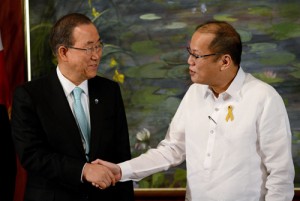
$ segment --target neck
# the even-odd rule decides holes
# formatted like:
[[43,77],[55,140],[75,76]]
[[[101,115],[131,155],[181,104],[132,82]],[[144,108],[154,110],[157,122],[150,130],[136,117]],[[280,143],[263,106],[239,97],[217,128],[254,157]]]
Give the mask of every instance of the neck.
[[212,91],[213,91],[213,92],[216,98],[217,97],[218,99],[219,94],[222,93],[227,90],[227,89],[230,85],[231,82],[229,83],[223,87],[218,87],[210,86]]
[[224,77],[218,80],[221,80],[222,82],[215,85],[210,85],[210,87],[212,90],[215,96],[218,97],[220,93],[222,93],[226,91],[234,79],[237,74],[238,71],[237,68],[233,68],[235,69],[234,71],[230,71],[230,73],[224,75]]
[[76,77],[75,76],[73,72],[69,70],[68,70],[65,68],[59,66],[60,71],[64,77],[70,81],[75,85],[77,86],[81,84],[84,80],[80,80]]

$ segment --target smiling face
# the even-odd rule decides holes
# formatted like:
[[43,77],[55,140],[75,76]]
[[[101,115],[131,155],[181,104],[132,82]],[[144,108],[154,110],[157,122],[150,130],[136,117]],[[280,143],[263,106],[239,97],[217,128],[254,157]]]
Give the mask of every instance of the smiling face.
[[87,51],[83,49],[99,47],[100,45],[100,39],[99,34],[95,26],[91,23],[89,24],[82,24],[74,28],[72,35],[72,40],[73,42],[72,47],[61,46],[58,51],[59,56],[58,59],[59,62],[58,65],[63,75],[72,82],[77,85],[81,84],[85,80],[95,77],[97,74],[98,66],[100,62],[102,54],[102,50],[101,48],[96,51]]

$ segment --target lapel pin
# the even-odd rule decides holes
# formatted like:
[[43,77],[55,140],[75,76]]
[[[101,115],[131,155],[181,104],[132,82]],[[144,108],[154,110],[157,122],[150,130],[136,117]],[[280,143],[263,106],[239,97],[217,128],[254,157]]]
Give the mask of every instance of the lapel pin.
[[97,99],[95,99],[95,104],[98,104],[99,100]]
[[228,122],[229,118],[232,122],[234,120],[233,111],[233,107],[234,106],[230,105],[228,107],[228,113],[226,117],[226,122]]

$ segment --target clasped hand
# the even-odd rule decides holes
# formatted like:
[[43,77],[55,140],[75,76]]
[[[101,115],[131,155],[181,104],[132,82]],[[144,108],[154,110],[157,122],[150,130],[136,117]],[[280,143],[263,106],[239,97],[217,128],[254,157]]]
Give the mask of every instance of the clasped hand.
[[91,163],[87,163],[84,168],[83,173],[83,179],[88,182],[89,182],[94,186],[101,189],[105,189],[112,185],[113,187],[121,178],[121,170],[119,166],[115,164],[105,161],[98,159],[97,159]]

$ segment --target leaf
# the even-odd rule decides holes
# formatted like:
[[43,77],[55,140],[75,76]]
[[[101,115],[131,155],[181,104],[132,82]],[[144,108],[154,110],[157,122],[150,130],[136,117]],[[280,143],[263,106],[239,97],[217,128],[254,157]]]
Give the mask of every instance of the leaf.
[[182,47],[182,49],[175,51],[173,51],[162,54],[161,59],[165,62],[170,65],[172,65],[172,69],[173,67],[173,65],[185,64],[186,68],[188,64],[187,65],[188,54],[185,48],[183,49]]
[[283,40],[291,38],[300,37],[300,28],[299,24],[298,24],[294,22],[284,22],[282,23],[276,24],[271,27],[272,28],[267,31],[271,34],[273,35],[271,36],[277,40]]
[[154,188],[158,188],[163,186],[165,179],[165,174],[160,172],[161,173],[156,173],[152,175],[152,182],[151,187]]
[[166,95],[158,95],[154,93],[158,88],[157,87],[153,87],[149,86],[142,89],[141,89],[137,91],[132,95],[131,100],[132,104],[139,105],[144,105],[144,107],[148,107],[150,109],[155,109],[156,105],[160,103],[164,100],[166,99]]
[[285,51],[278,51],[274,52],[275,51],[271,52],[262,52],[260,53],[261,59],[260,58],[261,63],[265,64],[266,65],[273,66],[286,65],[295,60],[296,57],[295,54]]
[[292,76],[298,79],[300,79],[300,70],[298,70],[296,71],[291,73]]
[[150,188],[150,183],[146,180],[144,179],[138,182],[139,189],[140,188]]
[[153,13],[149,13],[147,14],[142,15],[141,14],[140,19],[145,20],[156,20],[161,19],[161,17]]
[[232,16],[229,14],[216,14],[215,16],[214,14],[214,19],[217,20],[230,22],[234,22],[238,20],[237,18],[230,17]]
[[132,51],[138,54],[152,55],[160,53],[162,51],[157,47],[159,47],[159,43],[157,41],[153,41],[148,40],[144,41],[140,41],[134,42],[131,46]]
[[174,174],[174,178],[173,182],[170,186],[171,188],[176,187],[186,187],[186,171],[185,169],[177,168]]
[[254,6],[256,7],[252,7],[248,8],[248,13],[252,15],[259,16],[272,16],[272,8],[265,6]]
[[189,71],[188,64],[184,64],[186,65],[177,65],[168,70],[166,76],[169,78],[180,78],[180,79],[184,78],[189,79]]
[[251,41],[252,37],[252,33],[248,31],[242,30],[238,30],[236,31],[240,34],[242,42],[246,42]]
[[250,48],[249,52],[252,53],[270,52],[274,52],[277,48],[277,44],[273,43],[269,43],[264,42],[260,43],[253,43],[248,45]]
[[172,23],[165,26],[166,29],[181,29],[186,27],[188,25],[186,23],[182,22],[172,22]]
[[130,77],[135,78],[133,77],[140,78],[148,78],[155,79],[153,78],[160,79],[166,78],[165,77],[167,73],[167,69],[165,67],[165,63],[160,62],[156,62],[154,63],[149,63],[145,65],[140,66],[136,66],[128,68],[124,73],[127,77]]
[[255,73],[252,75],[259,79],[265,82],[270,84],[279,83],[285,81],[281,78],[277,77],[272,78],[274,77],[269,77],[267,76],[263,73]]

